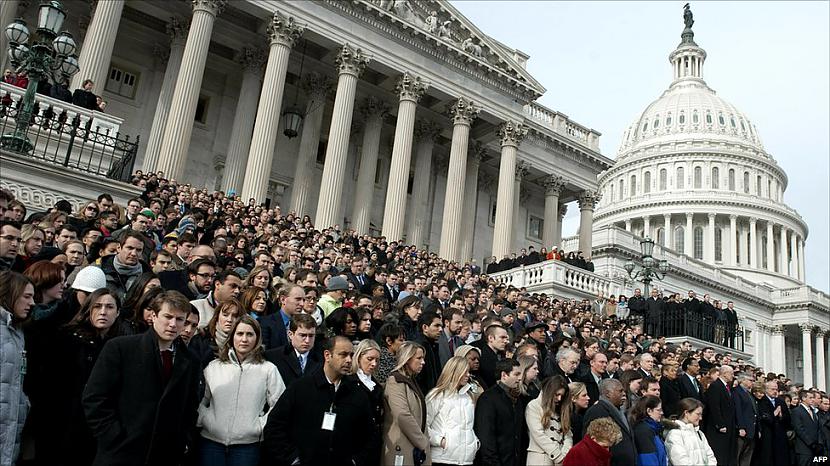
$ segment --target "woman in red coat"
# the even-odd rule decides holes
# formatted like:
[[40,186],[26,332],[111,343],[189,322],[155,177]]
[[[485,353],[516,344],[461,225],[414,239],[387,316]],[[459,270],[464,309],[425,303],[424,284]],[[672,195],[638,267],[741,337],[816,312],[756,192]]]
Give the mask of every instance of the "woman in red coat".
[[598,418],[591,422],[587,428],[585,437],[571,448],[564,458],[562,466],[609,466],[611,457],[610,448],[621,440],[622,434],[617,424],[610,418]]

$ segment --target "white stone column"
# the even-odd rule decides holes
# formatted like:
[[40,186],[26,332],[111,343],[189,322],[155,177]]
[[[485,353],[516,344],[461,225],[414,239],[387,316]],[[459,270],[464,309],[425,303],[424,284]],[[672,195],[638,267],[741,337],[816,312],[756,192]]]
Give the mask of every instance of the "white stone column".
[[766,232],[766,242],[767,260],[766,269],[770,272],[774,272],[775,268],[774,266],[775,262],[774,245],[774,233],[773,229],[774,225],[771,221],[767,221]]
[[815,337],[816,353],[816,385],[819,390],[826,391],[827,386],[826,383],[826,370],[825,347],[824,338],[827,330],[818,329]]
[[650,216],[647,215],[642,218],[643,224],[643,237],[647,237],[652,238],[651,231]]
[[779,273],[783,275],[789,275],[788,261],[787,244],[787,228],[782,224],[780,228],[779,250],[780,260],[779,269]]
[[749,258],[748,243],[747,239],[748,235],[748,227],[742,224],[738,227],[739,229],[739,248],[740,250],[739,255],[740,263],[742,266],[749,267]]
[[465,183],[466,159],[467,157],[470,127],[480,111],[473,102],[462,97],[449,107],[453,122],[452,142],[448,168],[447,182],[442,219],[442,226],[439,253],[440,257],[449,260],[460,260],[460,246],[461,224]]
[[497,192],[496,213],[493,240],[492,254],[498,261],[510,254],[512,245],[511,241],[513,224],[515,187],[514,188],[518,146],[527,134],[527,130],[523,124],[511,121],[507,121],[500,126],[498,131],[501,147],[501,154]]
[[291,200],[289,206],[289,212],[295,212],[300,216],[313,213],[309,204],[309,197],[314,189],[314,171],[320,139],[321,129],[327,99],[333,88],[333,84],[330,79],[315,72],[307,74],[301,86],[307,97],[305,112],[293,181]]
[[749,253],[749,264],[751,268],[759,268],[758,257],[758,251],[757,230],[756,226],[757,218],[751,217],[749,220],[749,240],[750,244]]
[[808,324],[800,324],[799,327],[802,333],[802,352],[803,374],[803,383],[805,388],[813,388],[813,380],[812,341],[812,326]]
[[3,28],[0,32],[0,69],[4,70],[10,67],[8,52],[9,43],[5,33],[5,28],[16,19],[19,5],[19,0],[5,0],[0,3],[0,28]]
[[169,53],[162,83],[146,148],[143,163],[144,172],[152,172],[156,170],[163,137],[167,122],[177,77],[179,73],[183,57],[185,44],[188,32],[188,24],[174,16],[167,25],[167,31],[171,38]]
[[[82,43],[78,58],[79,71],[72,79],[71,89],[81,88],[84,81],[89,78],[94,82],[92,92],[97,95],[102,95],[107,78],[113,50],[124,5],[124,0],[97,1],[96,6]],[[1,51],[6,54],[6,47]],[[6,23],[1,26],[5,29]]]
[[729,260],[727,263],[733,267],[737,265],[737,252],[738,254],[737,245],[737,215],[733,214],[729,216],[730,222],[729,233],[730,255]]
[[671,214],[664,214],[664,242],[663,246],[667,248],[672,248],[673,234],[671,227]]
[[461,259],[465,261],[473,259],[476,214],[479,172],[480,164],[485,154],[486,150],[480,143],[476,142],[468,151],[468,156],[465,177],[465,186],[462,229],[461,242]]
[[428,223],[430,219],[429,199],[432,165],[432,154],[435,140],[441,129],[437,123],[426,120],[419,120],[416,124],[414,135],[416,143],[415,171],[413,182],[413,190],[410,201],[410,219],[408,226],[407,242],[421,248],[427,244]]
[[765,341],[765,329],[764,324],[756,323],[755,330],[755,343],[754,347],[755,351],[755,365],[762,368],[766,369],[765,356],[765,347],[764,349]]
[[597,191],[583,191],[578,199],[580,211],[579,240],[579,251],[582,251],[584,258],[589,259],[593,257],[592,252],[592,241],[593,219],[594,208],[601,198],[601,193]]
[[529,172],[529,164],[522,160],[517,159],[516,171],[515,176],[512,215],[512,221],[510,241],[510,251],[514,252],[525,246],[523,239],[525,235],[526,222],[526,218],[520,215],[523,202],[522,195],[523,191],[522,182]]
[[291,49],[303,33],[304,28],[296,23],[293,17],[286,17],[277,11],[273,16],[267,31],[269,42],[269,50],[262,90],[259,99],[250,147],[247,160],[241,195],[245,202],[252,198],[259,203],[264,202],[267,197],[274,151],[278,133],[286,76]]
[[341,204],[346,161],[347,159],[357,82],[360,75],[370,60],[361,50],[345,44],[340,51],[336,59],[339,74],[336,94],[330,129],[328,135],[328,141],[315,220],[315,227],[322,230],[339,224],[341,219]]
[[562,231],[564,218],[566,215],[568,209],[567,204],[560,204],[559,209],[557,226],[556,233],[554,239],[555,246],[561,250],[562,236]]
[[783,326],[778,326],[774,326],[772,330],[772,346],[770,355],[771,357],[771,364],[772,368],[771,370],[777,374],[786,373],[786,364],[785,349],[786,351],[784,332]]
[[371,216],[375,185],[375,180],[382,128],[385,115],[389,112],[389,107],[380,99],[370,96],[363,101],[359,108],[359,112],[364,119],[364,128],[361,155],[358,171],[358,178],[355,190],[355,201],[352,214],[352,228],[360,234],[368,234],[371,221]]
[[631,233],[633,232],[632,229],[632,220],[630,219],[626,219],[625,222],[625,230]]
[[[157,168],[169,179],[181,180],[186,165],[195,114],[204,73],[210,41],[216,17],[225,6],[227,0],[192,0],[193,12],[180,70],[176,79],[167,122],[163,135]],[[86,35],[91,35],[91,29]]]
[[394,141],[393,145],[384,211],[382,234],[389,241],[403,240],[407,202],[407,187],[409,178],[416,110],[418,102],[429,86],[418,77],[406,72],[398,80],[395,89],[399,97],[399,103]]
[[798,264],[799,280],[806,283],[805,266],[804,243],[803,238],[799,236],[797,242]]
[[684,254],[690,257],[694,257],[693,240],[694,236],[693,217],[693,213],[686,213],[686,227],[684,237]]
[[792,278],[798,279],[798,262],[797,239],[797,233],[793,230],[790,235],[790,253],[791,257],[790,274]]
[[266,57],[263,50],[245,47],[242,51],[238,60],[242,73],[242,82],[239,97],[237,101],[225,166],[225,174],[223,178],[222,189],[225,193],[240,193],[243,183],[243,176],[246,169],[256,115],[252,109],[256,108],[260,95],[262,72],[262,67],[265,62]]
[[706,261],[711,264],[714,264],[716,255],[715,252],[715,238],[716,218],[716,214],[712,213],[708,213],[708,226],[706,232],[706,245],[704,257]]
[[556,175],[549,175],[543,182],[545,190],[545,200],[543,230],[543,245],[550,250],[554,247],[560,247],[556,240],[556,232],[560,229],[559,224],[559,198],[565,186],[565,182],[563,177]]

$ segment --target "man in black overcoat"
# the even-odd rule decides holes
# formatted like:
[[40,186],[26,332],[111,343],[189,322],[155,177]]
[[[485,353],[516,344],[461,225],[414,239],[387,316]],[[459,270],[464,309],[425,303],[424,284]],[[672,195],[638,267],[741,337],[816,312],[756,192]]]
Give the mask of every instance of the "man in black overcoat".
[[106,343],[93,369],[83,393],[83,405],[88,425],[97,440],[97,453],[92,466],[134,466],[147,465],[176,466],[180,464],[187,449],[193,449],[197,414],[200,364],[179,337],[191,305],[186,297],[175,291],[165,291],[151,303],[154,325],[143,334],[116,338]]
[[287,388],[300,378],[313,374],[323,363],[321,355],[314,349],[317,325],[313,317],[307,314],[296,314],[290,323],[287,336],[289,344],[277,348],[266,350],[264,354],[265,358],[276,366]]
[[511,359],[504,359],[495,364],[499,376],[498,381],[481,395],[476,403],[474,421],[474,429],[481,445],[477,453],[477,464],[492,466],[524,466],[529,442],[525,420],[525,410],[528,398],[520,393],[518,385],[521,380],[521,372],[518,361]]
[[789,446],[786,433],[790,425],[790,418],[789,409],[784,400],[778,397],[779,390],[777,381],[768,381],[765,385],[765,395],[755,396],[758,409],[758,428],[756,432],[756,445],[752,461],[753,465],[774,466],[786,466],[790,464]]
[[704,410],[704,432],[717,460],[718,466],[735,466],[737,462],[737,438],[735,405],[731,386],[735,371],[729,366],[723,365],[720,369],[720,377],[711,383],[703,396]]
[[622,435],[620,442],[610,448],[611,456],[610,466],[631,466],[637,464],[637,453],[633,437],[633,432],[620,408],[625,400],[625,392],[621,382],[616,379],[605,379],[600,382],[600,400],[587,410],[583,419],[583,432],[573,434],[575,438],[583,438],[591,421],[599,418],[610,417],[620,428]]
[[814,394],[806,390],[801,390],[799,394],[801,401],[800,405],[792,409],[790,413],[793,430],[795,434],[794,445],[795,460],[797,466],[807,466],[813,463],[813,458],[817,456],[824,456],[824,443],[820,425],[818,420],[817,413],[814,409]]

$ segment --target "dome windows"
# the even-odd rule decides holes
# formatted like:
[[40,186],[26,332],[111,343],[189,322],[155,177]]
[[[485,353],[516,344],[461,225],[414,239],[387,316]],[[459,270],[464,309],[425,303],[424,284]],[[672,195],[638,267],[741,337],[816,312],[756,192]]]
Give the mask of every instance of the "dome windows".
[[643,193],[646,194],[650,193],[651,183],[651,173],[647,171],[647,172],[644,173],[643,180]]
[[665,124],[667,127],[671,125],[672,121],[672,117],[670,113],[669,115],[667,115],[665,122]]
[[692,117],[692,121],[694,124],[698,124],[699,123],[699,119],[697,111],[695,110],[693,113]]
[[678,167],[676,173],[676,187],[681,190],[684,189],[685,183],[685,177],[684,168],[682,167]]
[[678,122],[682,125],[685,124],[685,114],[681,112],[681,113],[679,116]]
[[642,130],[643,132],[647,131],[648,127],[648,120],[646,120],[643,125]]
[[707,112],[706,117],[706,123],[710,125],[714,122],[713,121],[711,114]]
[[696,166],[695,168],[694,166],[694,189],[701,189],[702,185],[702,169],[700,166]]
[[658,115],[656,115],[653,123],[653,127],[655,130],[659,127],[660,123],[660,116]]
[[630,180],[630,187],[629,192],[631,197],[635,196],[636,194],[636,175],[631,175]]
[[732,128],[737,128],[736,124],[736,120],[735,120],[734,116],[730,116],[730,121]]
[[746,128],[743,119],[741,119],[740,122],[741,131],[746,132]]
[[711,185],[712,189],[719,189],[719,168],[717,167],[713,167],[711,171]]
[[664,168],[659,170],[659,189],[664,192],[667,188],[667,170]]
[[735,191],[735,170],[733,169],[729,169],[728,174],[728,189],[731,191]]
[[722,114],[719,114],[718,119],[719,124],[722,126],[726,125],[725,124],[725,120]]

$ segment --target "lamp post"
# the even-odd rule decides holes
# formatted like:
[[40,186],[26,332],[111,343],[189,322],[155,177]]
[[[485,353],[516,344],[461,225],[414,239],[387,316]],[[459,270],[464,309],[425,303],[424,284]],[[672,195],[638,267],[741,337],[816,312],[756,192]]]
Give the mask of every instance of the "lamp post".
[[16,152],[27,154],[34,149],[27,136],[30,123],[35,104],[35,96],[39,82],[45,80],[58,83],[62,80],[67,80],[79,70],[78,60],[75,56],[76,44],[71,34],[65,31],[59,32],[66,16],[61,4],[56,0],[41,2],[38,13],[38,28],[35,35],[31,36],[24,20],[18,19],[5,28],[5,34],[9,41],[8,53],[13,67],[18,71],[25,71],[29,80],[23,99],[22,106],[17,112],[14,132],[0,137],[0,147]]
[[636,280],[639,278],[644,284],[644,295],[649,296],[649,286],[653,279],[662,280],[669,269],[669,263],[665,260],[656,260],[652,255],[654,246],[654,242],[649,236],[640,241],[641,253],[641,265],[639,270],[635,270],[637,266],[634,261],[629,261],[625,263],[624,268],[631,279]]

